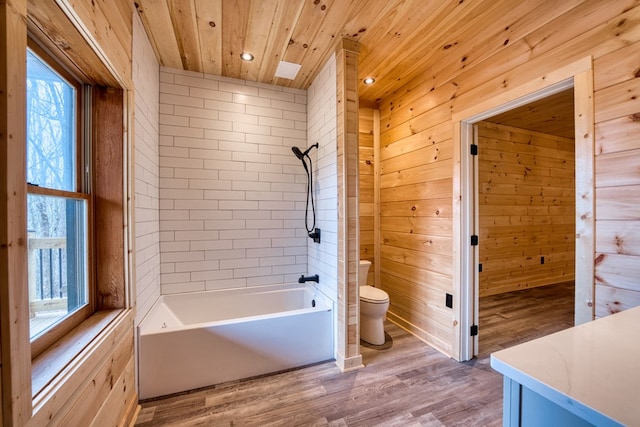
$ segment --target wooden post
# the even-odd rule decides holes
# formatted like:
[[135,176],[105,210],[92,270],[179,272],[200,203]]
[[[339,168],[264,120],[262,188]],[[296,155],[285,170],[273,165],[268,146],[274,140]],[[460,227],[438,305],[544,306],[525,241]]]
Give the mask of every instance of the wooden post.
[[338,179],[338,327],[338,364],[343,371],[363,367],[359,341],[359,296],[358,289],[359,244],[358,177],[358,92],[357,69],[359,46],[357,42],[342,40],[336,49],[337,109],[337,157]]
[[0,198],[0,335],[2,375],[2,425],[22,426],[31,416],[31,359],[29,333],[26,209],[26,94],[27,0],[8,1],[0,0]]

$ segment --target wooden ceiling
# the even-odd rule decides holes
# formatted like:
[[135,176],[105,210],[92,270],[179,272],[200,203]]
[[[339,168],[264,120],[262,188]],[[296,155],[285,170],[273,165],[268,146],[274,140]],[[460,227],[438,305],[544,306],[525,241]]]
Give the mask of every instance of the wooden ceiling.
[[573,139],[575,138],[574,93],[573,89],[569,89],[558,93],[523,106],[492,117],[485,121],[549,134]]
[[[439,0],[136,0],[136,5],[152,44],[162,65],[177,68],[297,88],[307,88],[334,49],[339,39],[345,38],[360,42],[359,78],[373,76],[378,81],[372,86],[359,86],[360,101],[373,102],[382,99],[416,77],[434,79],[437,73],[453,66],[460,70],[473,60],[480,44],[502,47],[507,44],[511,25],[523,19],[539,2],[515,2],[511,0],[485,0],[463,1]],[[273,76],[280,60],[303,66],[294,81]],[[476,27],[493,24],[496,29],[493,42],[476,40]],[[242,62],[239,55],[245,50],[256,56],[253,62]]]

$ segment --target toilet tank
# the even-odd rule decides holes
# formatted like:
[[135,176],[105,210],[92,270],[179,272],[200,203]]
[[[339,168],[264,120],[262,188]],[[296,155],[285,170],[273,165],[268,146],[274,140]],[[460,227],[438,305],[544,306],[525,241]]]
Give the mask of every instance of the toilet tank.
[[359,267],[359,277],[358,282],[359,280],[359,286],[363,286],[367,285],[367,281],[369,269],[371,265],[371,262],[367,260],[360,260]]

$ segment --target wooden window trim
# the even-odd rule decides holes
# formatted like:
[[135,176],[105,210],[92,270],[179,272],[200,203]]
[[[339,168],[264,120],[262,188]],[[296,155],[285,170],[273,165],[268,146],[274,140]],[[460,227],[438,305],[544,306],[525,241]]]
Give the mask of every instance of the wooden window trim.
[[[82,82],[61,63],[57,56],[41,46],[37,41],[30,36],[27,40],[27,47],[50,68],[64,78],[66,82],[74,87],[76,91],[75,117],[76,121],[75,148],[75,191],[70,191],[38,186],[27,183],[27,194],[32,194],[87,201],[88,216],[87,221],[87,279],[87,303],[59,321],[31,341],[31,358],[34,359],[84,321],[95,312],[96,303],[95,276],[92,217],[94,216],[92,198],[85,178],[86,150],[85,130],[83,128],[85,111],[83,107],[84,103],[83,88]],[[88,144],[95,144],[92,140]]]
[[[85,115],[82,95],[78,101],[78,164],[89,164],[90,177],[82,171],[77,171],[77,192],[53,189],[27,184],[27,193],[87,200],[89,204],[88,233],[89,304],[74,312],[62,322],[46,331],[32,346],[31,376],[34,411],[45,402],[57,385],[64,383],[73,372],[69,367],[74,365],[109,328],[110,323],[119,318],[126,306],[126,280],[124,244],[124,136],[125,101],[123,89],[111,87],[92,86],[89,117]],[[57,61],[49,49],[43,48],[39,40],[33,40],[31,33],[28,44],[31,49],[70,82],[77,82],[78,78]],[[91,141],[87,148],[82,142],[83,132],[89,132]],[[83,89],[81,82],[76,88],[81,95]]]

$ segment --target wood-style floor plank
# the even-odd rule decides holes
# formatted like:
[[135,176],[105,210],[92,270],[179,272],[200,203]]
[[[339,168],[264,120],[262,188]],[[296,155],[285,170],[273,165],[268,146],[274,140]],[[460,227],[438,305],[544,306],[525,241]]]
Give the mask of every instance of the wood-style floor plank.
[[143,402],[136,426],[337,426],[500,426],[502,421],[502,376],[490,368],[488,355],[493,351],[570,326],[573,321],[573,306],[572,285],[537,288],[484,298],[480,301],[480,357],[468,362],[459,363],[443,355],[391,323],[386,322],[387,342],[379,347],[363,344],[362,351],[365,368],[342,374],[332,361],[281,373],[227,383],[191,392]]

